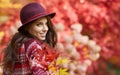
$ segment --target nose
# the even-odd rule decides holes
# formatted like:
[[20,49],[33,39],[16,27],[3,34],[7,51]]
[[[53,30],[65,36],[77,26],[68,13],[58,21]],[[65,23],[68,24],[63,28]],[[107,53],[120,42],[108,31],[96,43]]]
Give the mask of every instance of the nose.
[[48,26],[47,25],[43,25],[43,31],[48,31]]

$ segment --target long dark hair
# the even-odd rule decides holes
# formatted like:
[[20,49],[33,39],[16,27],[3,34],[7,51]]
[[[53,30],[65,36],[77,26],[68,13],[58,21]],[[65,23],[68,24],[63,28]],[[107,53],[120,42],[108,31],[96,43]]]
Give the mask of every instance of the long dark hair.
[[[16,50],[15,52],[17,46],[18,47],[19,47],[30,38],[32,38],[34,37],[30,35],[25,29],[25,28],[29,28],[30,26],[31,25],[27,25],[23,28],[24,29],[20,31],[15,34],[8,45],[4,51],[4,56],[2,66],[3,64],[3,69],[5,69],[9,71],[12,71],[12,69],[16,59],[17,59],[16,52],[15,54]],[[50,17],[47,16],[48,26],[49,29],[46,36],[45,42],[49,44],[52,48],[55,47],[55,46],[57,42],[57,35],[53,24]]]
[[55,46],[57,42],[57,34],[54,27],[53,22],[52,24],[51,19],[52,18],[48,17],[47,16],[48,26],[49,29],[46,36],[46,40],[45,40],[51,47],[55,47]]
[[11,72],[13,68],[13,66],[17,58],[16,53],[15,52],[17,51],[15,51],[17,47],[22,45],[23,42],[27,41],[28,38],[23,34],[22,34],[18,32],[18,33],[15,34],[6,48],[5,47],[4,53],[3,62],[2,63],[3,69],[9,71],[11,74]]

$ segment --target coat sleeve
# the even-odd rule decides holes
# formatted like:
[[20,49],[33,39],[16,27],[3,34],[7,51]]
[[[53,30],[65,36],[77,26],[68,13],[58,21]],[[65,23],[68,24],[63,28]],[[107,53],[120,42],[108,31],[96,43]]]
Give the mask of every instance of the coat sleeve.
[[33,73],[33,75],[52,75],[50,74],[49,74],[48,70],[48,66],[49,62],[45,61],[46,56],[45,53],[40,44],[39,44],[35,41],[34,41],[30,43],[29,44],[26,50],[26,57],[27,57],[29,61],[30,67]]

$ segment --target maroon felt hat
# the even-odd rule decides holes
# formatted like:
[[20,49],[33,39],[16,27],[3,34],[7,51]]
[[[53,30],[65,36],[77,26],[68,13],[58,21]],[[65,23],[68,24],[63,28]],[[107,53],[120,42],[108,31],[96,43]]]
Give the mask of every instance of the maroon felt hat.
[[26,5],[21,9],[20,14],[20,18],[22,25],[22,26],[18,28],[18,31],[22,30],[23,27],[29,23],[35,20],[45,16],[50,16],[52,19],[54,17],[56,13],[52,12],[54,13],[48,13],[44,8],[44,7],[37,2],[33,2],[31,3],[30,3]]

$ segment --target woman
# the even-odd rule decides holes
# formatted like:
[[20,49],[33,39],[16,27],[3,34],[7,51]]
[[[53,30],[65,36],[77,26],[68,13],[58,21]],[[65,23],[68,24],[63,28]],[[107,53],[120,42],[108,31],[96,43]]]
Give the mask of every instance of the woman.
[[[51,21],[51,17],[52,19],[55,15],[55,13],[47,13],[43,7],[38,3],[37,2],[33,2],[28,4],[23,7],[20,13],[20,17],[22,24],[23,25],[19,28],[18,29],[18,33],[15,34],[12,39],[10,43],[6,49],[5,48],[5,52],[3,62],[3,75],[52,75],[52,73],[48,71],[48,66],[51,62],[55,60],[56,56],[52,56],[50,55],[55,55],[54,52],[50,51],[49,48],[50,48],[54,48],[56,44],[57,40],[57,36],[53,25]],[[50,47],[48,48],[45,47],[48,46]]]

